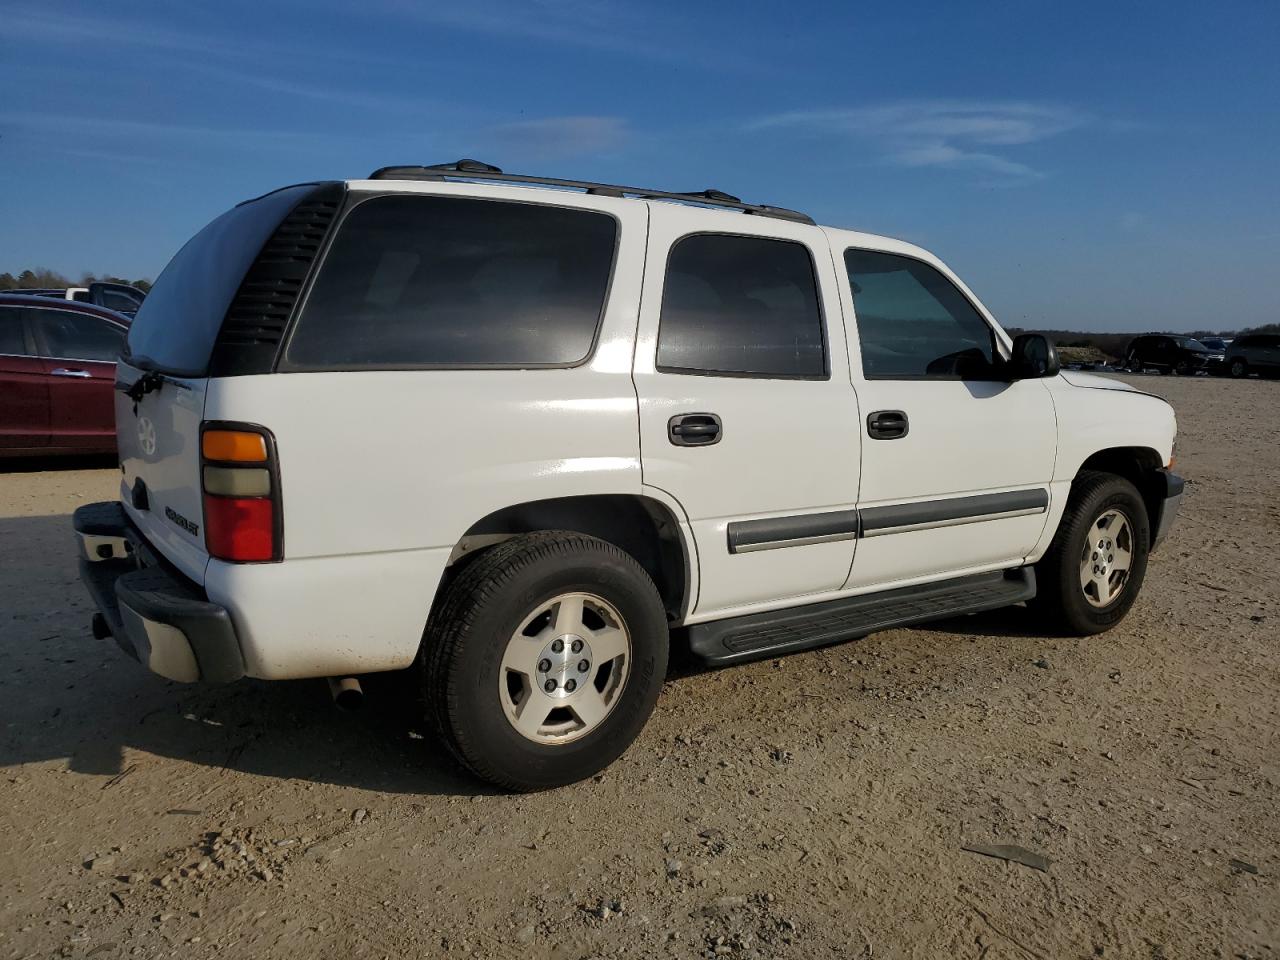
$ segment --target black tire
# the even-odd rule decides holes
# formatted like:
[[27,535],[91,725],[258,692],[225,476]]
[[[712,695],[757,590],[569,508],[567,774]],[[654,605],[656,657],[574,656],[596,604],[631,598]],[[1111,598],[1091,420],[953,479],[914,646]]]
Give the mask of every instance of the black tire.
[[1228,372],[1229,376],[1235,379],[1247,378],[1249,372],[1247,363],[1243,358],[1237,357],[1230,360],[1228,366]]
[[[422,657],[427,710],[442,741],[461,764],[477,776],[507,790],[523,792],[559,787],[589,777],[616,760],[638,735],[653,710],[665,677],[670,639],[662,601],[650,577],[632,556],[606,541],[571,532],[549,531],[523,535],[496,545],[468,564],[446,589],[426,627]],[[615,607],[631,637],[631,664],[619,699],[597,727],[570,743],[538,744],[513,728],[499,699],[499,674],[507,642],[532,610],[562,593],[590,592]]]
[[1184,376],[1190,374],[1191,369],[1188,361],[1183,360],[1177,362],[1173,367],[1171,372],[1175,375]]
[[[1148,514],[1142,498],[1131,482],[1113,474],[1082,471],[1073,484],[1066,509],[1049,549],[1036,566],[1037,596],[1030,605],[1048,631],[1075,636],[1088,636],[1109,630],[1123,619],[1135,601],[1145,576],[1151,539]],[[1080,567],[1087,538],[1102,515],[1115,508],[1128,518],[1132,526],[1132,558],[1128,578],[1114,600],[1102,607],[1092,605],[1082,589]]]

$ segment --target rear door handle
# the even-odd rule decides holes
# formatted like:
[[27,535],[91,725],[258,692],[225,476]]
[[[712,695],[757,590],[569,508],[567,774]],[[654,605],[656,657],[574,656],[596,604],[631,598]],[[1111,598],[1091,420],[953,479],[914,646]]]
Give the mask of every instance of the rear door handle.
[[882,440],[898,439],[906,436],[909,431],[909,421],[905,412],[898,410],[876,411],[867,416],[868,435],[873,439]]
[[668,423],[668,433],[671,444],[678,446],[706,446],[718,443],[722,435],[722,424],[718,415],[707,413],[691,413],[671,417]]
[[51,375],[55,376],[77,378],[89,378],[92,376],[89,371],[80,369],[56,368],[51,371]]

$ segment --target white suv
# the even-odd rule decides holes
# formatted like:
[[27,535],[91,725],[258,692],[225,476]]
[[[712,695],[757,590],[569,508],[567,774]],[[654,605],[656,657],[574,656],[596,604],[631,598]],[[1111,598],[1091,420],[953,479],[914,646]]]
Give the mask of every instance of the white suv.
[[689,194],[511,175],[475,161],[380,170],[367,179],[291,186],[234,207],[190,240],[161,275],[132,325],[116,388],[122,500],[77,510],[83,577],[101,609],[94,626],[154,671],[175,681],[335,677],[416,667],[442,741],[474,773],[516,791],[564,784],[603,769],[638,735],[659,694],[673,637],[709,663],[724,664],[783,654],[891,627],[1028,601],[1043,611],[1047,628],[1082,636],[1112,627],[1134,603],[1151,551],[1173,522],[1183,482],[1171,473],[1176,419],[1166,402],[1110,379],[1060,371],[1051,345],[1036,334],[1010,339],[970,291],[932,254],[902,241],[818,226],[801,213],[745,203],[717,191]]

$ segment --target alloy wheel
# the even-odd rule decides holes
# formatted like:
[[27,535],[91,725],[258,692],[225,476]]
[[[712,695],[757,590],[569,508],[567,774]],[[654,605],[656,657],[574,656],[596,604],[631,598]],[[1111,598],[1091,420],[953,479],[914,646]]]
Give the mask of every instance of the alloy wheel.
[[508,721],[523,737],[542,744],[563,744],[579,739],[597,728],[619,702],[628,678],[632,656],[630,634],[618,610],[605,599],[590,593],[566,593],[554,597],[534,608],[508,640],[499,673],[498,694]]
[[1101,608],[1109,605],[1120,596],[1128,582],[1134,554],[1133,526],[1127,516],[1119,509],[1110,509],[1101,514],[1091,526],[1086,537],[1080,564],[1080,587],[1090,605]]

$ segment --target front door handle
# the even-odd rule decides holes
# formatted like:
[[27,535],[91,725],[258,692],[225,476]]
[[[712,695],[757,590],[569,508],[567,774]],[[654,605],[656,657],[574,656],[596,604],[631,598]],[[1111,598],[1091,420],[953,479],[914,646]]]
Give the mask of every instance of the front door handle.
[[678,446],[706,446],[718,443],[722,435],[722,424],[718,415],[707,413],[690,413],[671,417],[668,423],[668,433],[671,444]]
[[890,440],[905,437],[909,431],[909,421],[905,412],[898,410],[885,410],[871,413],[867,418],[867,427],[869,438],[880,440]]
[[55,368],[51,371],[51,375],[55,376],[77,378],[89,378],[92,376],[89,371],[80,369]]

